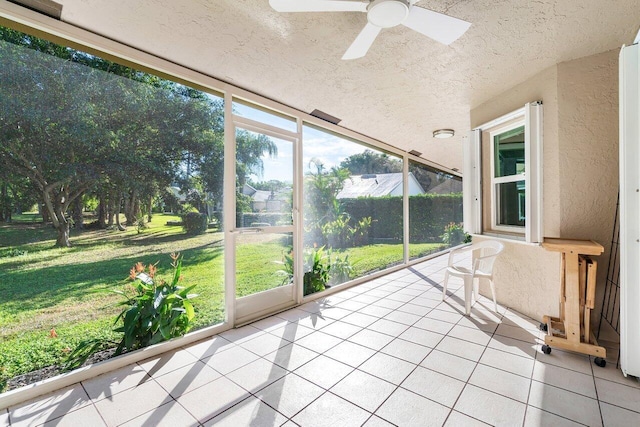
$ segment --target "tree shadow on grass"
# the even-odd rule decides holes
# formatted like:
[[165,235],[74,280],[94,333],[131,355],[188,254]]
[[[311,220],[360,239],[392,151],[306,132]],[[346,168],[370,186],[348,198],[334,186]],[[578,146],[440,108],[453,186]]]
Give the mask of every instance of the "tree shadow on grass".
[[46,225],[39,223],[41,224],[8,224],[0,225],[0,248],[21,246],[34,243],[50,240],[55,240],[56,232],[50,225]]
[[[131,267],[138,262],[153,264],[160,260],[159,269],[159,274],[165,274],[171,269],[170,265],[169,252],[156,252],[123,258],[110,259],[80,264],[52,266],[38,269],[0,272],[0,292],[3,296],[1,305],[4,311],[14,313],[53,307],[69,299],[82,299],[95,292],[103,292],[121,286]],[[185,270],[191,265],[212,262],[222,256],[223,247],[212,247],[211,242],[203,245],[183,251]]]
[[[222,233],[217,237],[215,232],[197,236],[190,236],[183,234],[167,234],[162,230],[152,234],[148,234],[143,237],[127,234],[113,234],[119,232],[111,230],[98,230],[85,233],[82,240],[76,240],[71,248],[64,248],[42,247],[35,250],[31,248],[21,248],[31,255],[38,254],[37,258],[32,257],[16,257],[10,261],[1,262],[3,269],[18,270],[26,267],[35,262],[41,263],[54,260],[106,245],[117,245],[114,247],[153,247],[157,252],[157,246],[171,243],[192,241],[195,245],[190,249],[205,246],[214,246],[222,243]],[[215,241],[205,243],[205,239],[215,237]],[[189,249],[180,249],[184,251]],[[0,257],[2,253],[0,249]]]

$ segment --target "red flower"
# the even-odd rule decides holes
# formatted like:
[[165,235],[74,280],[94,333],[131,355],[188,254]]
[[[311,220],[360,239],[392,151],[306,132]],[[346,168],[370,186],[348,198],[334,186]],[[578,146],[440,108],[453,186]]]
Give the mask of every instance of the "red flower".
[[145,270],[145,266],[141,262],[137,262],[134,267],[137,273],[143,272]]
[[154,278],[155,274],[156,274],[157,270],[156,264],[150,264],[148,267],[149,272],[149,276],[152,278]]

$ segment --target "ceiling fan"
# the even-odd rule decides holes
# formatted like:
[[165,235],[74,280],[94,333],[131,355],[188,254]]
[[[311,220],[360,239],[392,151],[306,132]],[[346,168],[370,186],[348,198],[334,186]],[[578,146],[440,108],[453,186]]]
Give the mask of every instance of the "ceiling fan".
[[382,29],[394,27],[401,24],[409,28],[446,45],[451,44],[466,32],[472,23],[413,5],[419,0],[269,0],[271,7],[278,12],[366,12],[368,22],[343,56],[343,60],[356,59],[365,56],[367,52]]

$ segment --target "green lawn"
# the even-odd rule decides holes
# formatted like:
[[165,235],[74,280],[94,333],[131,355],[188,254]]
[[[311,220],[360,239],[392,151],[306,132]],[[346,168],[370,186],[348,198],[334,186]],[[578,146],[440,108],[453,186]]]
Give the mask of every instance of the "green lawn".
[[[0,226],[0,335],[0,391],[7,378],[59,362],[82,338],[102,336],[115,338],[110,332],[113,319],[120,309],[115,305],[121,298],[110,291],[125,285],[129,269],[138,261],[148,264],[158,262],[159,274],[170,272],[171,252],[181,252],[184,258],[183,279],[184,286],[197,284],[197,328],[221,322],[224,316],[223,254],[222,233],[214,232],[192,237],[186,236],[180,226],[165,226],[166,221],[180,219],[176,216],[156,215],[146,231],[139,235],[133,226],[125,232],[110,230],[95,230],[78,233],[72,232],[71,241],[75,247],[65,249],[53,248],[56,232],[50,227],[28,222]],[[55,329],[58,338],[50,338],[50,330]]]
[[[80,340],[90,337],[117,338],[111,333],[112,321],[120,309],[115,305],[121,298],[110,291],[124,287],[130,268],[139,261],[145,264],[158,262],[159,276],[165,275],[171,271],[171,252],[180,252],[183,256],[183,286],[196,285],[195,292],[200,295],[194,302],[196,309],[196,328],[219,323],[224,319],[224,279],[223,234],[213,229],[201,236],[186,236],[180,226],[166,226],[166,221],[179,219],[170,215],[156,215],[146,231],[138,235],[134,226],[122,233],[114,230],[90,230],[71,234],[72,248],[53,248],[55,233],[53,229],[37,222],[34,215],[25,214],[15,218],[16,224],[0,226],[0,392],[8,378],[60,362]],[[285,277],[276,273],[284,267],[278,263],[291,245],[286,235],[242,235],[236,251],[237,295],[242,296],[281,285]],[[348,254],[354,269],[353,278],[402,262],[402,244],[380,244],[335,251],[341,255]],[[412,257],[429,253],[443,246],[436,244],[411,244],[410,249]],[[56,330],[57,338],[49,336],[52,329]]]

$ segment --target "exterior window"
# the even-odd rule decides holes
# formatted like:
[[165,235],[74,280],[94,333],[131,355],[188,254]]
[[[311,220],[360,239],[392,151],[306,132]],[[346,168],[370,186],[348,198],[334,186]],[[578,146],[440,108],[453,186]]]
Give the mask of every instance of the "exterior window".
[[465,142],[464,149],[463,199],[465,231],[474,234],[498,235],[523,240],[534,243],[543,241],[542,213],[542,103],[527,103],[525,107],[485,124],[471,131],[470,138]]
[[492,153],[492,167],[493,173],[491,186],[492,192],[491,212],[492,220],[492,229],[505,231],[524,232],[526,213],[526,199],[525,148],[525,129],[524,124],[517,124],[490,133]]

